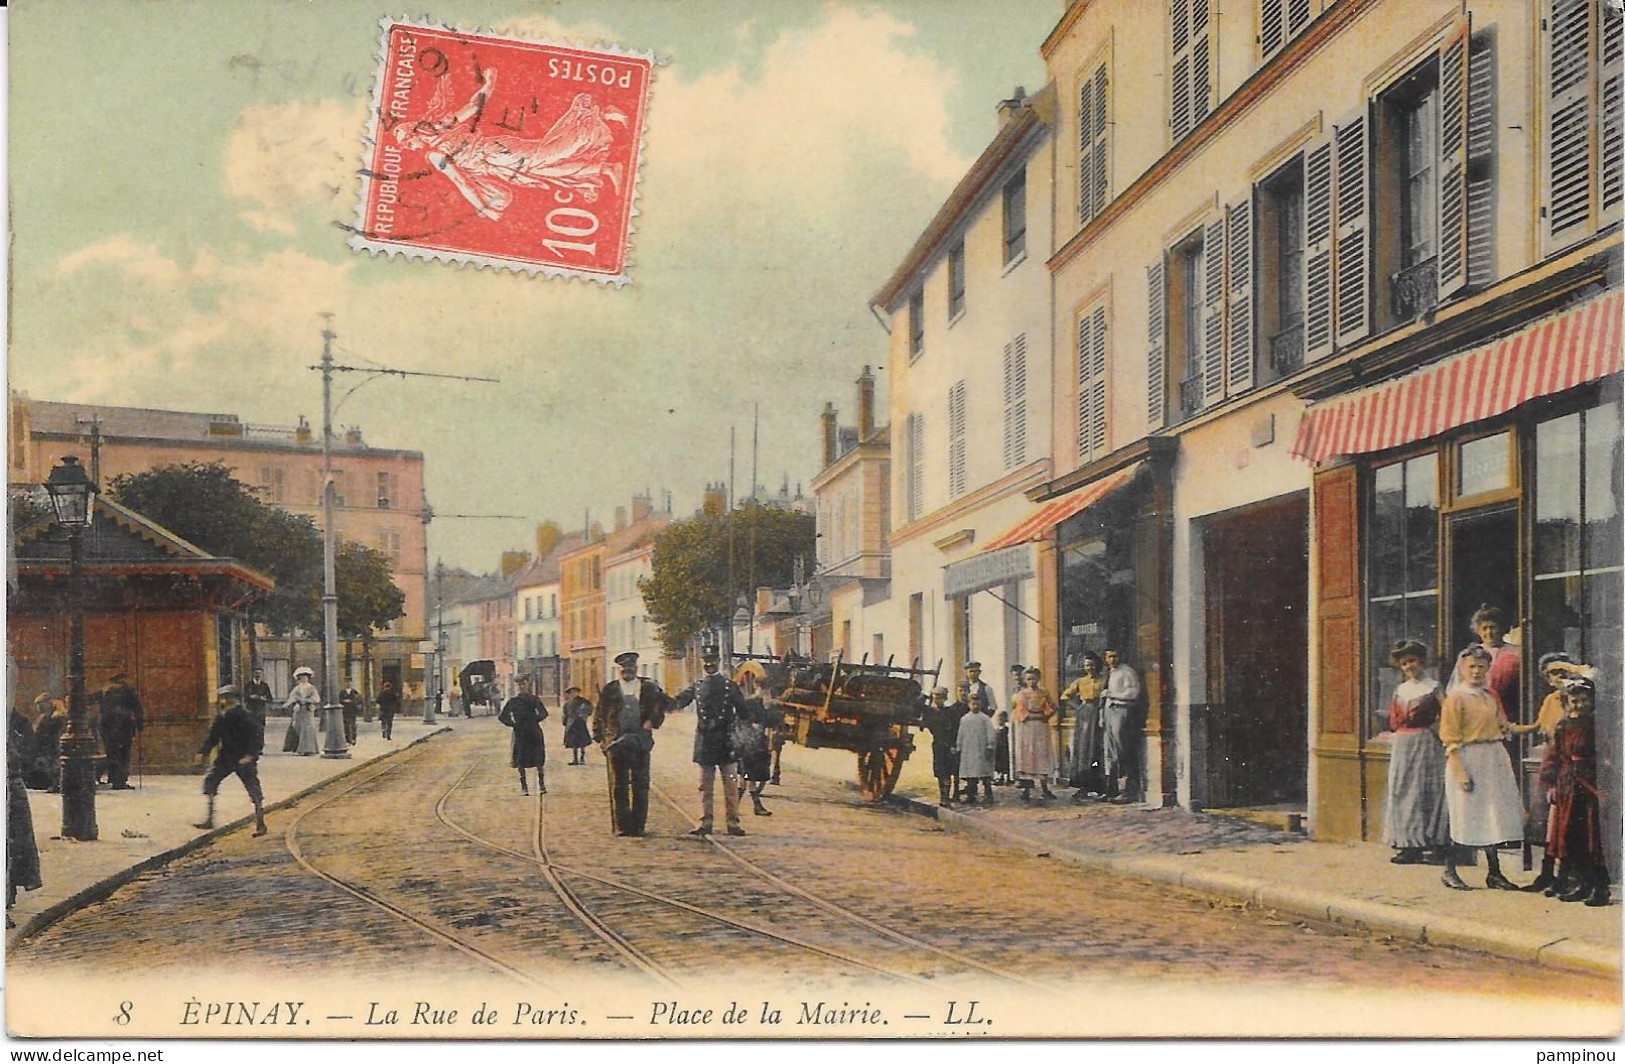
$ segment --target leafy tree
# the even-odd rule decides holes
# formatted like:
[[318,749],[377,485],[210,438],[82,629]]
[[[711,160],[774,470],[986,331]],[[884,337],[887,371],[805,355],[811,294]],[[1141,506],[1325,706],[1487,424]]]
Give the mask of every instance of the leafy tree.
[[[751,499],[728,515],[702,515],[670,524],[654,542],[650,576],[639,582],[650,619],[659,627],[661,640],[668,653],[679,654],[690,640],[708,627],[726,625],[734,612],[740,593],[754,601],[754,586],[785,587],[792,582],[796,557],[812,558],[815,547],[815,521],[813,515],[767,507]],[[731,583],[729,563],[730,526],[732,530],[733,560]]]
[[[392,582],[389,561],[383,552],[355,542],[339,542],[335,552],[335,588],[337,596],[337,619],[338,635],[349,638],[361,637],[373,630],[382,630],[393,620],[404,615],[405,594]],[[310,627],[319,629],[321,622],[319,609]]]

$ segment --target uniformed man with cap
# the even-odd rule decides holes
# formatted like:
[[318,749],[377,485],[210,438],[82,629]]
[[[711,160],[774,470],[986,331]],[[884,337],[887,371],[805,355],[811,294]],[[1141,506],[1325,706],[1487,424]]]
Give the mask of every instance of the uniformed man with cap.
[[128,782],[133,744],[137,735],[144,727],[144,711],[136,692],[129,686],[124,671],[114,675],[101,696],[100,731],[108,766],[108,781],[112,789],[130,789]]
[[629,650],[614,658],[621,674],[602,688],[592,719],[592,737],[605,751],[609,777],[611,808],[615,835],[626,837],[642,837],[645,828],[650,780],[650,755],[654,744],[653,731],[663,724],[668,698],[655,682],[637,675],[638,654]]
[[736,752],[733,745],[733,731],[746,705],[743,694],[732,680],[718,672],[720,654],[717,646],[705,646],[700,654],[705,675],[676,696],[674,703],[678,708],[693,704],[696,708],[693,760],[700,768],[699,790],[702,797],[702,822],[691,834],[702,836],[711,834],[714,826],[714,796],[715,778],[719,769],[722,775],[727,834],[744,836],[739,817],[739,791],[736,784]]
[[268,834],[263,811],[263,794],[256,765],[264,749],[264,729],[242,704],[238,688],[229,684],[217,689],[218,714],[199,752],[199,757],[207,757],[211,749],[218,748],[215,761],[203,782],[203,792],[206,797],[207,809],[205,819],[194,826],[205,830],[214,828],[215,801],[220,783],[229,776],[238,775],[253,805],[256,824],[253,836]]

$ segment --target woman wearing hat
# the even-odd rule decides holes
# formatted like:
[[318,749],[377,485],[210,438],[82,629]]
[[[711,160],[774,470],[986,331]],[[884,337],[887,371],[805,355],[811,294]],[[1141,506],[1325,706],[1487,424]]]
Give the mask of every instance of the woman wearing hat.
[[[1439,737],[1446,754],[1446,795],[1452,840],[1456,845],[1484,849],[1488,866],[1486,886],[1492,889],[1515,890],[1519,889],[1503,876],[1499,864],[1498,845],[1522,837],[1523,811],[1513,770],[1503,740],[1510,727],[1499,701],[1485,686],[1493,655],[1481,645],[1471,645],[1460,653],[1457,664],[1458,684],[1446,694],[1441,710]],[[1443,883],[1452,889],[1469,890],[1457,873],[1454,847],[1450,849]]]
[[1391,737],[1382,840],[1398,851],[1390,860],[1396,864],[1421,863],[1426,849],[1447,849],[1451,843],[1445,795],[1445,764],[1443,748],[1433,730],[1439,719],[1441,704],[1438,684],[1423,673],[1427,649],[1417,640],[1400,640],[1391,649],[1390,662],[1403,678],[1395,690],[1387,715]]
[[318,751],[315,714],[321,702],[321,697],[313,683],[313,671],[308,667],[300,667],[294,671],[295,683],[284,704],[286,708],[291,708],[291,721],[284,745],[284,752],[313,757]]
[[570,765],[580,765],[585,763],[584,752],[591,742],[589,722],[592,714],[592,704],[582,697],[580,686],[570,686],[565,691],[567,700],[561,711],[565,727],[563,742],[571,751]]
[[1551,806],[1546,852],[1562,862],[1563,877],[1570,885],[1556,896],[1566,902],[1582,902],[1595,908],[1610,904],[1609,881],[1604,855],[1602,818],[1599,798],[1593,713],[1595,694],[1594,681],[1585,675],[1572,675],[1564,681],[1565,714],[1547,748],[1539,776]]

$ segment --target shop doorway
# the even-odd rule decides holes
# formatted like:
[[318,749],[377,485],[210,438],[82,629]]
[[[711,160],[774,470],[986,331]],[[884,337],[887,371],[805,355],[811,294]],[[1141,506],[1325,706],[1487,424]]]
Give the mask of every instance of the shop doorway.
[[[1518,626],[1520,615],[1518,590],[1519,582],[1518,522],[1516,506],[1509,505],[1450,516],[1447,526],[1450,591],[1446,629],[1441,641],[1447,667],[1453,666],[1455,654],[1476,640],[1470,624],[1472,614],[1485,603],[1502,609],[1510,626]],[[1507,707],[1510,717],[1515,707]]]
[[1308,499],[1296,496],[1213,518],[1202,532],[1206,579],[1207,745],[1207,807],[1212,808],[1275,806],[1301,811],[1307,800],[1308,716]]

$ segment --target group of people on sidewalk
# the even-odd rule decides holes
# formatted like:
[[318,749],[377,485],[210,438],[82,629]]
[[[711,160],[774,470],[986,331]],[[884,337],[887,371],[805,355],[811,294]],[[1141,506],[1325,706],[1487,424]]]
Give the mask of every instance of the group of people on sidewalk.
[[[1459,653],[1447,686],[1426,674],[1427,649],[1418,639],[1399,640],[1391,649],[1390,662],[1402,677],[1389,706],[1390,758],[1384,808],[1383,841],[1395,849],[1393,864],[1443,863],[1443,885],[1456,890],[1470,889],[1458,873],[1463,852],[1482,849],[1487,864],[1486,888],[1541,893],[1567,901],[1602,907],[1611,901],[1604,853],[1594,734],[1595,670],[1558,651],[1539,659],[1540,674],[1550,689],[1534,722],[1519,725],[1510,719],[1505,705],[1517,688],[1518,653],[1504,642],[1506,623],[1502,611],[1486,605],[1471,620],[1479,640]],[[1499,847],[1525,837],[1525,824],[1546,843],[1541,872],[1532,883],[1520,888],[1501,873]],[[1545,743],[1537,790],[1527,820],[1508,739],[1533,732]]]
[[1144,689],[1139,676],[1116,649],[1107,649],[1102,656],[1086,654],[1083,674],[1062,693],[1061,704],[1073,706],[1074,726],[1071,748],[1064,759],[1057,756],[1053,733],[1062,715],[1056,700],[1042,686],[1042,673],[1035,667],[1013,666],[1009,713],[998,709],[995,693],[981,678],[981,663],[968,662],[954,702],[949,703],[947,687],[935,687],[922,717],[932,737],[933,773],[939,788],[939,804],[975,803],[980,788],[983,804],[992,803],[994,783],[1016,783],[1021,801],[1032,801],[1035,786],[1041,799],[1055,799],[1051,781],[1065,781],[1075,788],[1075,803],[1092,798],[1121,805],[1134,800],[1134,734]]

